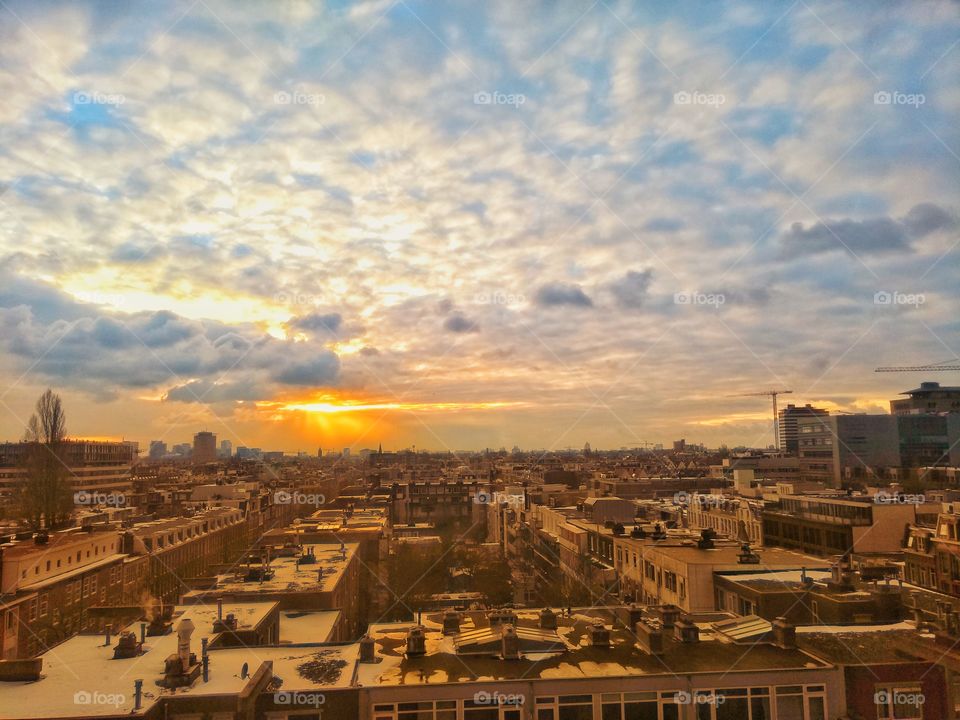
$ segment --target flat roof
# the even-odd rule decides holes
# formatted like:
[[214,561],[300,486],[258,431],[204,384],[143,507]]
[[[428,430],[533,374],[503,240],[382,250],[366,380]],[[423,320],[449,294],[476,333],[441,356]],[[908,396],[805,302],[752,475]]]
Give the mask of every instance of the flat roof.
[[[0,682],[0,718],[98,717],[124,714],[135,715],[145,713],[160,696],[171,692],[155,683],[163,677],[165,659],[176,652],[178,641],[176,627],[180,620],[189,617],[195,625],[190,648],[199,655],[203,637],[213,637],[213,623],[217,615],[217,608],[205,605],[176,606],[173,616],[173,631],[165,635],[146,638],[141,656],[125,659],[114,659],[113,654],[119,635],[112,636],[110,646],[104,645],[105,634],[87,634],[75,636],[42,654],[43,664],[41,680],[31,682]],[[256,602],[244,603],[224,602],[223,614],[234,613],[240,629],[256,627],[276,606],[277,602]],[[143,679],[143,701],[139,713],[134,712],[134,679]],[[139,620],[125,628],[139,635],[140,625]],[[82,702],[86,697],[98,702]]]
[[314,612],[297,610],[280,610],[280,644],[292,644],[310,642],[329,642],[338,621],[342,614],[340,610],[331,610]]
[[[558,636],[565,648],[557,652],[532,653],[517,660],[506,661],[494,656],[457,654],[455,636],[443,636],[440,627],[441,613],[423,615],[422,623],[426,629],[426,655],[418,657],[405,657],[405,634],[415,623],[372,624],[367,632],[374,640],[380,663],[358,665],[358,681],[367,686],[391,686],[448,683],[484,680],[590,678],[604,677],[672,675],[699,672],[757,671],[768,669],[822,669],[830,666],[800,649],[787,650],[765,643],[742,645],[723,640],[713,633],[709,623],[704,623],[703,632],[713,638],[690,644],[675,641],[672,637],[664,639],[664,655],[651,656],[638,647],[633,633],[615,624],[612,612],[603,608],[577,611],[572,616],[558,615]],[[611,646],[607,648],[590,646],[587,633],[595,618],[600,618],[610,632]],[[468,635],[488,626],[484,612],[466,612],[459,628]],[[538,628],[539,609],[516,610],[519,628]]]
[[[269,566],[274,573],[272,578],[261,582],[244,580],[247,568],[245,564],[236,566],[232,573],[217,575],[217,587],[194,590],[184,595],[185,598],[194,598],[214,593],[233,594],[267,592],[271,593],[304,591],[323,592],[332,591],[340,581],[347,566],[359,549],[359,543],[344,543],[345,555],[340,554],[341,543],[318,543],[305,546],[313,549],[316,559],[316,563],[299,565],[296,557],[280,557],[272,559]],[[323,580],[318,582],[318,572],[322,568],[324,572]],[[250,567],[258,567],[253,562]]]

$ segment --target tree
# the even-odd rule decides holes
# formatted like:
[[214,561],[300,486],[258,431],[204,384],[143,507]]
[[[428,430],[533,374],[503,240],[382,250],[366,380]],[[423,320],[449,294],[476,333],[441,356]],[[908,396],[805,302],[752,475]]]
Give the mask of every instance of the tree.
[[68,468],[65,458],[66,420],[61,397],[48,388],[38,399],[35,412],[29,419],[24,438],[27,446],[23,456],[24,476],[17,486],[17,503],[20,519],[33,530],[54,529],[67,525],[70,521],[74,506]]

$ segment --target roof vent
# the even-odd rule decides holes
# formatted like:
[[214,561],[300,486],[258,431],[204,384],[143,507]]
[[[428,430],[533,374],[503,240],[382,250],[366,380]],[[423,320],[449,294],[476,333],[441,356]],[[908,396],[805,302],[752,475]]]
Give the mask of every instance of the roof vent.
[[454,610],[448,610],[443,614],[442,623],[442,631],[444,635],[450,635],[459,633],[460,629],[460,614]]
[[681,612],[680,608],[675,605],[669,604],[665,604],[660,606],[656,609],[660,617],[661,623],[665,630],[672,630],[680,616]]
[[686,618],[681,618],[676,623],[674,627],[674,635],[675,639],[683,643],[697,643],[699,640],[699,627],[693,622]]
[[539,628],[545,630],[556,630],[558,626],[557,615],[550,607],[544,607],[539,614]]
[[490,627],[495,627],[504,624],[517,625],[517,615],[512,609],[506,608],[502,608],[500,609],[495,609],[488,614],[488,618]]
[[610,630],[604,624],[600,618],[595,618],[592,624],[588,631],[591,646],[596,647],[610,647]]
[[376,663],[376,654],[375,641],[369,634],[365,634],[359,641],[360,650],[359,655],[359,662],[364,663]]
[[505,660],[516,660],[520,659],[520,642],[515,628],[513,624],[503,624],[501,632],[501,657]]
[[663,655],[663,628],[658,624],[641,621],[634,626],[637,643],[641,650],[651,655]]
[[701,536],[697,543],[698,549],[714,549],[715,546],[713,541],[716,536],[716,532],[711,528],[704,528],[701,532]]
[[738,564],[760,564],[760,556],[751,549],[749,542],[744,542],[741,546],[741,550],[738,556]]
[[123,631],[120,635],[119,640],[114,650],[114,659],[126,659],[138,656],[141,652],[143,646],[138,641],[135,633],[130,631]]
[[772,624],[774,645],[784,649],[794,649],[797,647],[796,640],[796,627],[783,616],[777,618]]
[[424,627],[418,625],[410,629],[407,634],[406,643],[406,653],[407,657],[422,656],[426,654],[426,644],[425,631]]

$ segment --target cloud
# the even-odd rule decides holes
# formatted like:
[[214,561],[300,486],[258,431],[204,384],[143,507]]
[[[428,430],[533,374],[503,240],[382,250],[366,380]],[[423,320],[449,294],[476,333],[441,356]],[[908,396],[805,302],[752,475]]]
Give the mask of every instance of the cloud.
[[838,250],[846,250],[855,254],[885,254],[911,251],[911,239],[923,237],[938,230],[956,228],[956,220],[944,209],[932,203],[922,203],[912,207],[905,217],[899,220],[888,217],[875,218],[861,221],[848,219],[823,221],[807,227],[798,222],[792,224],[789,231],[782,236],[781,243],[788,256],[822,253]]
[[293,319],[287,323],[287,327],[295,330],[299,330],[311,333],[326,333],[331,335],[335,335],[342,325],[342,316],[338,313],[330,313],[324,314],[315,313],[298,317]]
[[461,313],[455,312],[445,319],[443,324],[444,328],[448,331],[456,333],[465,333],[474,332],[479,329],[477,323],[469,319]]
[[536,291],[535,300],[537,304],[544,307],[561,306],[592,307],[594,302],[585,294],[578,284],[559,283],[550,283],[542,286]]
[[620,279],[610,284],[610,289],[619,305],[624,308],[637,308],[642,307],[647,298],[653,274],[650,269],[640,271],[629,271]]

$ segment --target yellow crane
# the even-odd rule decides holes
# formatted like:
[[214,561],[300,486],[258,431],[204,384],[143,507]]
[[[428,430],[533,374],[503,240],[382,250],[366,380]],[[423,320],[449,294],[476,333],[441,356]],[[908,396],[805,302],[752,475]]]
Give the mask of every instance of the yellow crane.
[[772,400],[773,422],[773,429],[775,441],[774,446],[778,451],[780,447],[777,396],[783,394],[792,394],[793,390],[768,390],[758,392],[744,393],[728,396],[731,397],[761,396],[770,396]]

